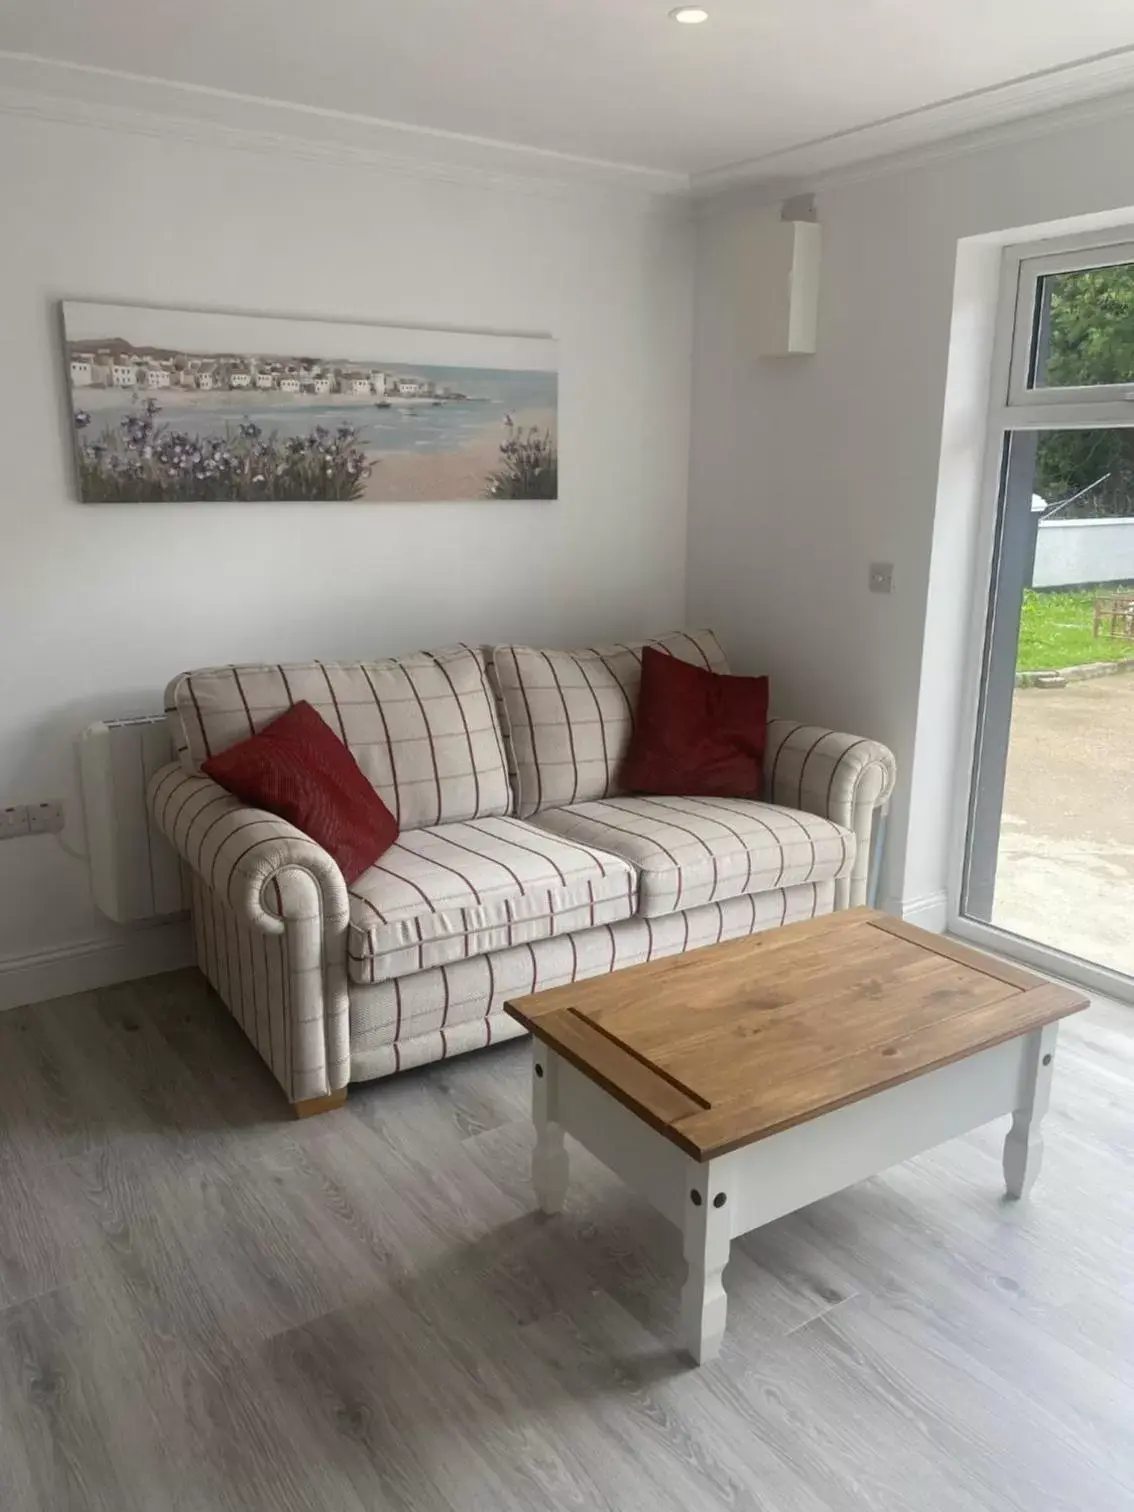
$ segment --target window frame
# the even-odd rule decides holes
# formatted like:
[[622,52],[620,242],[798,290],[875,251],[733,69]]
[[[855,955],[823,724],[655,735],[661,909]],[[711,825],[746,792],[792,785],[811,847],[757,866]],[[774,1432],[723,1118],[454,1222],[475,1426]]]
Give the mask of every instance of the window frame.
[[966,643],[964,696],[958,723],[946,905],[946,929],[950,934],[1115,999],[1134,1003],[1134,980],[1128,975],[1019,935],[963,912],[968,868],[968,839],[982,756],[986,652],[996,581],[1006,449],[1013,431],[1134,426],[1134,384],[1034,389],[1025,387],[1031,357],[1037,284],[1044,275],[1134,262],[1134,226],[1128,225],[1003,248],[992,355],[979,520],[970,580],[971,595]]
[[[1013,346],[1009,366],[1006,406],[1019,413],[1013,428],[1049,428],[1051,407],[1070,408],[1075,417],[1057,428],[1114,423],[1114,416],[1102,420],[1100,407],[1116,407],[1119,415],[1134,407],[1134,373],[1128,382],[1113,384],[1031,387],[1029,381],[1036,333],[1035,328],[1040,283],[1048,276],[1089,271],[1134,263],[1134,240],[1034,256],[1019,256],[1013,326]],[[1080,407],[1090,406],[1092,418],[1088,420],[1078,413]]]

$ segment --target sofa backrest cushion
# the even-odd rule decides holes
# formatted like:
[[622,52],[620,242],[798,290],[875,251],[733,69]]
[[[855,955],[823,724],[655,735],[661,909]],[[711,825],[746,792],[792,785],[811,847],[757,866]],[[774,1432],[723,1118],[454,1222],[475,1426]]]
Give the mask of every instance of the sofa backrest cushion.
[[499,697],[518,814],[524,818],[545,809],[608,797],[620,791],[616,780],[632,734],[641,676],[642,649],[646,645],[717,673],[729,671],[723,652],[712,630],[680,632],[646,642],[571,650],[543,650],[520,646],[491,647],[490,667]]
[[166,689],[166,710],[181,765],[190,773],[199,772],[203,761],[239,742],[302,699],[313,705],[342,740],[404,831],[511,812],[511,796],[500,730],[482,653],[465,645],[388,660],[360,663],[255,664],[207,669],[181,674]]

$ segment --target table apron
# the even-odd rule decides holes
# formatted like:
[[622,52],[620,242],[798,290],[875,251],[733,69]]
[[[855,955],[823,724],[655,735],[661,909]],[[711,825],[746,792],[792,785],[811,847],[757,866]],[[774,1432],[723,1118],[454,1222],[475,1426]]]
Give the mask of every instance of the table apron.
[[544,1044],[536,1047],[555,1063],[548,1116],[674,1223],[683,1225],[693,1186],[728,1192],[731,1236],[737,1237],[1028,1104],[1042,1031],[1038,1029],[705,1162],[696,1161]]

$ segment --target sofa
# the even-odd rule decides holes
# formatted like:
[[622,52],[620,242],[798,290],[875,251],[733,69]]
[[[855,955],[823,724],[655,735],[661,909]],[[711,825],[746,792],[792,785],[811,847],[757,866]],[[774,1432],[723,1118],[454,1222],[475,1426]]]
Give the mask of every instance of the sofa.
[[[167,689],[166,710],[177,759],[154,774],[146,794],[152,821],[177,849],[191,874],[193,925],[199,966],[302,1116],[339,1105],[349,1083],[374,1079],[522,1034],[502,1008],[507,999],[865,902],[873,823],[895,784],[894,757],[879,742],[780,719],[769,721],[764,799],[626,795],[619,789],[619,768],[632,732],[644,643],[717,672],[729,670],[715,635],[695,630],[643,643],[563,651],[514,646],[453,647],[374,662],[228,666],[183,673]],[[349,887],[328,853],[301,831],[272,813],[248,807],[200,772],[203,760],[245,738],[301,698],[313,704],[343,741],[400,823],[399,841]]]

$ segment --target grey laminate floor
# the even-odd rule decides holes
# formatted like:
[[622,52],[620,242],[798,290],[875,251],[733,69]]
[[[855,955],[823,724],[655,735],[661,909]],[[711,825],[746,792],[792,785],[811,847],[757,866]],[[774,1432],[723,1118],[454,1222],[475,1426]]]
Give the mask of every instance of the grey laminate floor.
[[302,1124],[286,1122],[277,1089],[196,974],[185,972],[0,1016],[0,1507],[6,1512],[341,1509],[550,1509],[961,1512],[1008,1509],[1121,1512],[1134,1506],[1134,1013],[1101,1006],[1064,1029],[1044,1174],[1029,1204],[1004,1204],[995,1125],[742,1240],[726,1275],[732,1311],[721,1361],[695,1372],[673,1350],[681,1259],[676,1233],[592,1162],[579,1156],[567,1214],[546,1223],[533,1217],[527,1184],[527,1047],[518,1043],[354,1092],[346,1110]]

